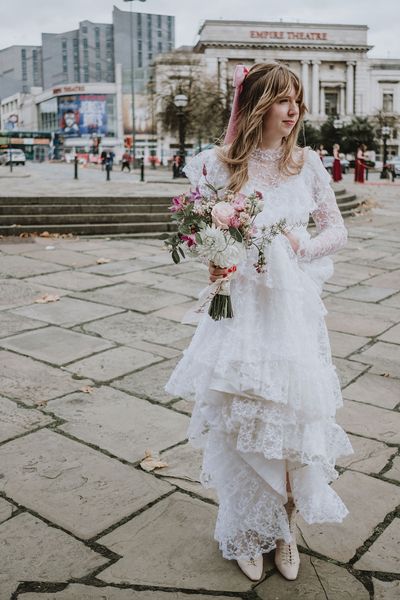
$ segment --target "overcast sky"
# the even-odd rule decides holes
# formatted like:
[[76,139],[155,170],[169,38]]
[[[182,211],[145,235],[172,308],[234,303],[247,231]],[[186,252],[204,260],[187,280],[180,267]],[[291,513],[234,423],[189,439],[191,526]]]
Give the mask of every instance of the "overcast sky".
[[[134,1],[133,6],[135,11],[174,15],[176,19],[176,45],[190,45],[195,43],[199,26],[205,19],[276,20],[323,23],[361,24],[369,26],[368,38],[369,44],[375,46],[368,56],[384,58],[400,58],[400,37],[399,32],[400,0],[334,0],[326,2],[322,0],[286,0],[282,3],[265,0],[195,0],[146,0],[146,2]],[[113,4],[122,9],[129,9],[129,3],[120,0],[0,0],[0,49],[15,44],[27,44],[40,45],[42,32],[56,33],[77,28],[79,21],[88,19],[96,22],[111,23]]]

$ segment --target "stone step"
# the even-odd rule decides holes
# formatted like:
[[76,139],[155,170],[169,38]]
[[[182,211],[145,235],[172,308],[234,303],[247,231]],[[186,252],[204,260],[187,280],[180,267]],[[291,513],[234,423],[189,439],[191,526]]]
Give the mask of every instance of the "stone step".
[[12,205],[13,204],[0,205],[0,215],[21,215],[34,214],[46,216],[47,215],[57,215],[86,214],[89,216],[94,213],[98,214],[145,213],[162,213],[170,215],[167,204],[128,204],[110,203],[102,205],[95,204],[91,205],[77,204],[72,204],[53,205],[55,206],[38,204],[32,205],[28,204]]
[[20,197],[4,196],[0,197],[0,205],[11,205],[15,206],[20,205],[52,205],[82,205],[86,206],[91,205],[105,205],[114,203],[123,204],[161,204],[167,206],[171,203],[171,195],[141,196],[115,196],[93,197],[89,196],[81,197],[76,196],[62,197],[28,197],[30,196]]
[[174,231],[174,225],[168,222],[150,223],[115,223],[93,224],[85,223],[70,225],[71,224],[42,225],[0,226],[0,235],[9,235],[18,236],[25,233],[41,233],[45,231],[52,233],[68,233],[76,235],[116,234],[122,233],[127,234],[143,234],[147,233],[154,234],[159,234],[166,232]]
[[4,225],[45,225],[70,224],[72,225],[84,223],[96,224],[109,223],[111,224],[116,223],[162,223],[170,221],[170,215],[166,212],[158,213],[135,213],[89,214],[59,214],[55,215],[51,214],[31,214],[3,215],[0,222]]

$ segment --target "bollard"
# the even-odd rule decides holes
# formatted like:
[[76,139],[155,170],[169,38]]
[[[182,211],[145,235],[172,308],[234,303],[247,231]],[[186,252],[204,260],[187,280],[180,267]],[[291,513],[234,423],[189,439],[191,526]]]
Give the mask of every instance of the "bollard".
[[144,182],[144,159],[142,156],[140,166],[140,181],[143,182]]
[[79,157],[75,156],[74,161],[74,179],[78,179],[78,158]]
[[110,163],[106,163],[106,181],[110,181],[110,175],[111,167]]

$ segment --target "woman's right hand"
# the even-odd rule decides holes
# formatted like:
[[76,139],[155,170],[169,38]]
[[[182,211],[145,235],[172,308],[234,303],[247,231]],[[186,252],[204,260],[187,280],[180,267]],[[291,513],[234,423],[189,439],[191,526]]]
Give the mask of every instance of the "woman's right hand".
[[214,282],[218,279],[225,277],[232,271],[227,268],[222,268],[218,266],[214,265],[210,260],[209,264],[210,282]]

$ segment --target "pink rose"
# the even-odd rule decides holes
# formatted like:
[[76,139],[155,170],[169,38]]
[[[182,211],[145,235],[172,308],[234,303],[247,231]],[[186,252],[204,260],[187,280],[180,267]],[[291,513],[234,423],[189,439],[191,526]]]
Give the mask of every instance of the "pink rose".
[[240,192],[236,197],[234,201],[233,206],[234,207],[236,211],[240,212],[244,210],[245,210],[246,202],[246,197],[244,194],[240,194]]
[[229,219],[229,227],[238,228],[240,227],[241,223],[239,216],[235,215]]
[[181,235],[180,239],[183,241],[185,241],[187,245],[189,248],[193,246],[197,245],[195,234],[191,234],[187,235]]
[[216,227],[223,229],[228,229],[229,227],[230,219],[235,215],[235,211],[232,205],[227,202],[222,201],[215,204],[211,212],[212,220]]

